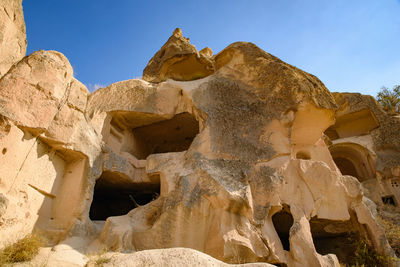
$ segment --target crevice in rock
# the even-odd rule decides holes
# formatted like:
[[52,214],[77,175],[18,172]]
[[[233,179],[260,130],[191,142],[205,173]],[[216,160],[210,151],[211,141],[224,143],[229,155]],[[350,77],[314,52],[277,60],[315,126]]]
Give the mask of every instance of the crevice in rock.
[[282,210],[274,214],[272,217],[273,224],[276,231],[281,241],[284,250],[290,251],[290,243],[289,239],[290,235],[289,233],[294,221],[293,216],[291,215],[289,206],[285,205],[284,205]]
[[108,172],[104,172],[96,182],[94,189],[93,200],[90,208],[89,217],[92,220],[105,220],[111,216],[120,216],[126,214],[137,207],[145,205],[158,198],[160,191],[160,185],[159,181],[152,183],[132,183],[129,178],[119,173]]

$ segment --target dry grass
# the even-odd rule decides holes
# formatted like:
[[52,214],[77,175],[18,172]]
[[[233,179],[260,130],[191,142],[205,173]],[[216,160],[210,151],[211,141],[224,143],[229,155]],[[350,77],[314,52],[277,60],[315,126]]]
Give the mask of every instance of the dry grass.
[[363,240],[358,240],[357,244],[357,248],[351,263],[351,264],[347,266],[364,267],[390,266],[391,260],[391,259],[385,256],[379,255],[373,248],[373,247],[368,244]]
[[102,255],[100,256],[96,259],[94,263],[96,267],[97,266],[100,267],[107,263],[109,263],[111,260],[111,258],[104,256],[106,255]]
[[87,255],[90,259],[88,263],[87,262],[86,267],[101,267],[110,262],[112,258],[111,257],[107,255],[107,249],[104,249],[99,252],[95,253],[91,254],[93,253]]
[[379,224],[384,228],[385,232],[387,238],[389,243],[395,252],[398,257],[400,254],[400,208],[389,205],[383,205],[378,207],[379,214],[378,219]]
[[30,234],[25,237],[17,241],[17,242],[6,247],[0,252],[0,266],[1,266],[7,263],[14,263],[28,261],[32,260],[38,253],[39,249],[42,244],[42,240],[38,235],[34,234]]

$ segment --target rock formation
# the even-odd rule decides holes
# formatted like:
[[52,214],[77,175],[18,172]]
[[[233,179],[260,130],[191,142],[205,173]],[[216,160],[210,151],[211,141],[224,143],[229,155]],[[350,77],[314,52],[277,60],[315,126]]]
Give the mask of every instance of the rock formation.
[[[130,253],[143,250],[182,247],[194,249],[228,263],[261,262],[291,266],[336,266],[348,260],[355,248],[342,245],[349,237],[366,239],[380,254],[394,256],[382,230],[376,222],[363,191],[375,201],[388,201],[387,192],[393,192],[393,205],[398,203],[397,190],[392,183],[400,174],[398,131],[400,124],[398,118],[387,116],[377,105],[373,98],[356,94],[331,94],[319,79],[276,58],[251,43],[240,42],[232,44],[216,55],[209,48],[198,52],[178,28],[144,70],[143,78],[119,82],[91,93],[74,77],[71,65],[63,55],[54,51],[39,51],[20,59],[0,80],[0,248],[35,230],[46,237],[49,245],[57,245],[52,251],[64,251],[58,246],[67,246],[78,254],[106,250]],[[15,56],[11,50],[0,60]],[[119,254],[117,262],[130,261]],[[169,250],[172,255],[178,255],[178,250]],[[377,185],[384,191],[373,191]],[[12,42],[20,42],[18,34]]]
[[178,28],[173,33],[173,34],[166,43],[154,56],[150,61],[144,70],[143,75],[144,80],[157,83],[170,79],[181,81],[189,81],[205,77],[213,73],[215,69],[214,65],[214,61],[212,58],[212,50],[207,47],[198,52],[196,48],[189,41],[189,39],[182,36],[182,31]]
[[329,138],[331,153],[335,162],[343,174],[347,174],[357,178],[361,182],[365,194],[376,203],[381,203],[390,204],[398,206],[400,203],[400,152],[400,122],[399,117],[388,115],[377,103],[373,97],[354,93],[333,93],[339,108],[336,113],[336,123],[327,129],[325,133]]
[[25,28],[25,24],[22,7],[22,0],[2,0],[0,3],[0,77],[4,75],[9,69],[12,65],[20,60],[25,56],[27,44]]

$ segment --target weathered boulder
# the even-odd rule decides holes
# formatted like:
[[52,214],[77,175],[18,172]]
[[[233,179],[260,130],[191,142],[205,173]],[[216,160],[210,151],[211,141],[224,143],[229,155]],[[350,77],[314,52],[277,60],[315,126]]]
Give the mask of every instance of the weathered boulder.
[[189,41],[189,39],[182,36],[182,32],[178,27],[173,33],[173,34],[158,52],[154,56],[149,62],[143,72],[143,79],[150,82],[156,83],[170,79],[182,81],[186,81],[193,80],[205,77],[213,73],[214,71],[214,63],[211,57],[212,53],[212,49],[206,48],[198,52],[196,48]]
[[9,69],[12,65],[16,63],[25,56],[27,45],[24,16],[23,17],[22,0],[2,0],[0,3],[0,77],[4,75]]
[[0,114],[16,122],[19,126],[31,128],[37,128],[39,132],[46,130],[58,112],[61,107],[67,99],[67,90],[73,78],[73,71],[71,66],[67,59],[60,53],[53,51],[38,51],[26,57],[22,60],[0,80]]

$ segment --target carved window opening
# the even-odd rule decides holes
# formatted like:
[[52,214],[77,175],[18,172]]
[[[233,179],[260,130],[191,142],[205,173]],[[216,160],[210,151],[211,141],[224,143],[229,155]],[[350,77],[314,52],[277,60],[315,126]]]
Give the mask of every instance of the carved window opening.
[[360,181],[360,176],[357,172],[355,165],[348,159],[340,157],[335,157],[333,159],[335,163],[340,170],[343,176],[344,175],[350,175],[359,179]]
[[104,172],[100,178],[96,182],[94,189],[93,200],[90,208],[89,217],[92,220],[105,220],[109,217],[114,216],[120,216],[128,213],[139,206],[145,205],[156,199],[160,193],[160,183],[141,183],[143,184],[132,183],[129,178],[122,176],[124,175],[108,172]]
[[290,251],[290,243],[289,239],[290,235],[290,228],[292,227],[293,223],[294,222],[293,217],[290,212],[290,208],[288,206],[284,206],[282,210],[276,213],[272,216],[272,221],[275,229],[281,241],[284,250]]
[[395,199],[394,201],[394,196],[392,195],[388,196],[386,196],[382,197],[382,201],[385,205],[389,205],[396,206]]
[[375,129],[375,128],[379,127],[379,123],[373,112],[368,109],[364,109],[356,112],[349,113],[336,117],[336,123],[325,131],[325,133],[331,140],[335,140],[341,138],[349,137],[354,136],[359,136],[369,134],[371,130]]
[[297,159],[310,160],[311,158],[310,153],[309,153],[305,151],[299,151],[296,153],[296,157]]
[[150,115],[142,113],[126,112],[120,112],[112,115],[113,117],[110,123],[109,132],[107,135],[106,142],[115,152],[128,152],[136,158],[140,160],[145,159],[151,154],[159,153],[178,152],[184,151],[188,149],[196,136],[199,132],[199,124],[194,115],[187,112],[177,114],[170,119],[166,119],[158,115]]
[[355,254],[360,237],[358,231],[355,230],[351,221],[336,221],[323,219],[319,219],[314,217],[310,221],[310,226],[311,232],[313,239],[314,245],[317,252],[322,255],[330,254],[331,253],[336,255],[341,263],[350,263]]
[[361,182],[367,181],[367,180],[375,178],[375,157],[372,156],[368,149],[360,145],[353,143],[340,143],[329,146],[329,150],[336,165],[339,169],[343,175],[350,175],[357,178]]

